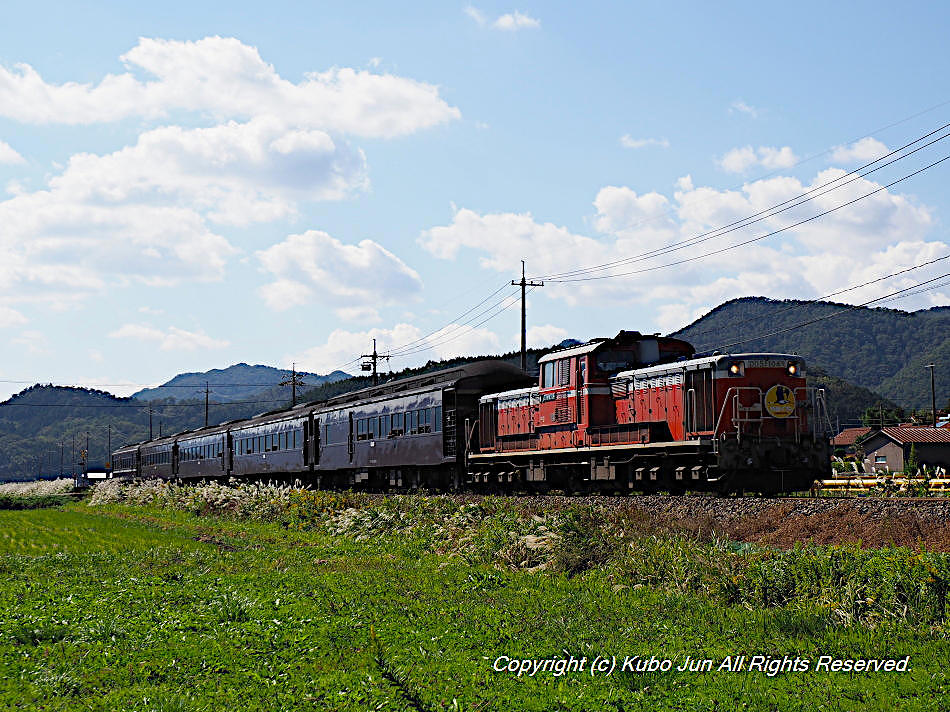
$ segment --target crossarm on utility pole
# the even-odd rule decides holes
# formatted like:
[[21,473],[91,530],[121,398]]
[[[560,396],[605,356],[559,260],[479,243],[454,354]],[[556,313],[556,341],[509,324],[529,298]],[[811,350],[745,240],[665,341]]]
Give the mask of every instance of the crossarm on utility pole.
[[520,281],[511,280],[512,286],[520,286],[521,290],[521,369],[526,372],[526,287],[544,287],[544,282],[530,282],[526,281],[525,272],[525,261],[521,259],[522,267],[522,276]]

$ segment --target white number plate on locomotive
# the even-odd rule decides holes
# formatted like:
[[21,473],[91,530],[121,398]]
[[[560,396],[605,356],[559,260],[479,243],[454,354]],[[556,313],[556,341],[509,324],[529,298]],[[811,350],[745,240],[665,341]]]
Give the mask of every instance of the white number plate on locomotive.
[[785,368],[788,362],[786,360],[764,359],[751,359],[743,361],[745,368]]

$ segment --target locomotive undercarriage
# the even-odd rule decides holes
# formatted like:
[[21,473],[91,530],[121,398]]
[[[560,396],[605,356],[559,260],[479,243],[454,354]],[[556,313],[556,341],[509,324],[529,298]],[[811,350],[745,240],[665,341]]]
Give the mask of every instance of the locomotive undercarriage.
[[685,442],[579,449],[573,451],[537,452],[527,454],[479,455],[471,456],[465,484],[474,490],[495,491],[527,490],[541,492],[551,491],[604,493],[709,492],[724,494],[755,492],[766,494],[808,490],[824,473],[821,465],[829,460],[828,445],[819,440],[728,438],[717,440],[698,440]]

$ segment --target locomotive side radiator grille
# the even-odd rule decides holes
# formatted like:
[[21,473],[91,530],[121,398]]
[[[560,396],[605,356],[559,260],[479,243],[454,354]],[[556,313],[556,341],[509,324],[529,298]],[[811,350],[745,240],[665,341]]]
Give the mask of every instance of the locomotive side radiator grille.
[[449,410],[445,409],[443,412],[443,455],[446,457],[455,457],[457,453],[456,413],[454,410]]

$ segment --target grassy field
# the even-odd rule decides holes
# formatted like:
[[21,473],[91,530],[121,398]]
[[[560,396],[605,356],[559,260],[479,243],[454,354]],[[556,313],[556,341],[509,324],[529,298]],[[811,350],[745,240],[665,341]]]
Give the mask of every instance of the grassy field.
[[[61,508],[0,512],[0,707],[7,709],[89,710],[843,710],[946,709],[950,645],[945,617],[945,556],[898,549],[879,551],[814,547],[778,552],[621,523],[622,536],[582,512],[560,512],[556,518],[512,509],[502,501],[483,506],[423,498],[364,504],[312,498],[294,503],[280,521],[264,522],[152,506],[69,504]],[[715,660],[735,655],[809,658],[808,672],[676,671],[688,656]],[[523,674],[493,670],[497,657],[545,659],[567,656],[587,657],[584,672]],[[907,672],[815,672],[820,654],[840,658],[910,658]],[[639,673],[620,670],[625,656],[672,659],[673,670]],[[592,675],[587,668],[596,656],[618,656],[613,673]]]

